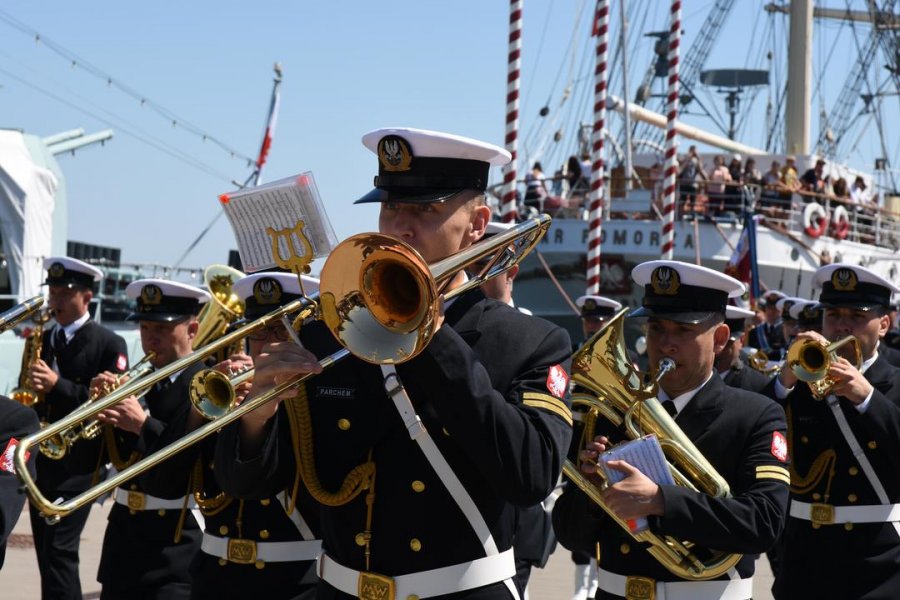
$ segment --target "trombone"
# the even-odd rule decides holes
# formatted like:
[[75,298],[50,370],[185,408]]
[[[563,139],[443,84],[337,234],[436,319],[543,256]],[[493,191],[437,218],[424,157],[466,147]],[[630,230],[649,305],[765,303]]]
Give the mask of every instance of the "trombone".
[[4,332],[14,327],[24,320],[28,318],[35,312],[42,307],[45,299],[41,296],[34,296],[14,306],[1,314],[0,315],[0,333]]
[[[68,501],[51,502],[38,489],[26,466],[29,448],[116,404],[128,396],[139,394],[159,381],[271,324],[296,313],[295,323],[321,318],[344,347],[319,362],[326,369],[350,354],[373,364],[403,363],[423,350],[435,332],[435,320],[441,311],[440,298],[448,300],[464,293],[503,273],[519,263],[537,244],[550,226],[551,217],[540,215],[430,265],[411,247],[394,237],[372,233],[354,235],[338,245],[330,254],[323,268],[318,299],[303,297],[283,306],[144,377],[128,381],[108,396],[75,410],[65,418],[19,441],[14,457],[18,475],[32,503],[49,522],[57,521],[270,401],[309,378],[311,374],[298,374],[269,391],[240,405]],[[491,257],[476,275],[452,290],[445,289],[457,274],[486,257]]]
[[827,374],[833,362],[837,359],[837,351],[842,347],[848,344],[853,344],[854,362],[855,368],[860,369],[862,364],[861,348],[858,340],[854,335],[849,335],[834,343],[827,344],[816,339],[802,338],[795,341],[789,348],[785,363],[799,380],[804,381],[808,384],[815,398],[820,400],[826,397],[837,381]]

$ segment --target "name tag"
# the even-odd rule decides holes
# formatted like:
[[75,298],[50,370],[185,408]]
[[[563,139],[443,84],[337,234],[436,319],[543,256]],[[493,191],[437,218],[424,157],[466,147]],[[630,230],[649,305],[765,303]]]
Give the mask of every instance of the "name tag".
[[353,400],[355,393],[355,389],[351,388],[328,386],[321,386],[316,388],[316,398],[323,398]]

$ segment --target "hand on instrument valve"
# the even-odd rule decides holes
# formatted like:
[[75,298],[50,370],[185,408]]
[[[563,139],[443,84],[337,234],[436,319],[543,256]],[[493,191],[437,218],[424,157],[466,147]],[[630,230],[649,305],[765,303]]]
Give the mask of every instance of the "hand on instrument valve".
[[604,436],[598,436],[580,452],[581,470],[600,489],[604,500],[608,506],[619,518],[627,519],[664,514],[664,501],[658,485],[648,478],[636,468],[624,461],[609,461],[608,467],[627,474],[625,478],[617,483],[606,487],[603,479],[598,474],[598,456],[610,447],[609,440]]
[[49,392],[54,388],[59,378],[59,374],[49,367],[46,362],[41,359],[37,359],[33,364],[31,369],[32,385],[35,390],[39,392]]
[[132,433],[139,434],[147,418],[147,414],[135,395],[131,395],[112,407],[98,413],[97,418],[101,422],[110,424],[118,428]]
[[836,382],[831,390],[835,395],[845,397],[856,406],[860,404],[873,392],[873,387],[861,372],[851,363],[845,358],[839,356],[830,366],[828,372],[828,376],[834,378]]
[[[231,377],[254,366],[253,359],[248,355],[244,353],[238,353],[231,356],[227,359],[215,365],[213,368],[222,373]],[[235,405],[240,405],[249,393],[252,387],[252,382],[248,381],[241,384],[234,389],[235,393]]]
[[96,398],[104,396],[114,390],[118,385],[127,381],[127,376],[120,376],[121,380],[116,381],[118,376],[108,371],[104,371],[92,378],[89,387],[91,397]]
[[[779,380],[785,389],[791,389],[797,384],[798,379],[791,369],[786,364],[780,371],[778,375]],[[817,341],[827,347],[830,343],[825,337],[819,333],[814,331],[805,331],[797,335],[792,342],[793,345],[804,340],[813,340]]]

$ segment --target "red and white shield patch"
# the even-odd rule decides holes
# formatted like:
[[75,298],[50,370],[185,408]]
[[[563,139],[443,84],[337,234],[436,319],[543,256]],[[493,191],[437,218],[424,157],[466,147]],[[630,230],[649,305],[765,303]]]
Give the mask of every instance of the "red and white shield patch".
[[552,395],[559,398],[563,398],[568,388],[569,377],[565,370],[559,365],[553,365],[549,370],[546,385],[547,383],[547,388]]
[[116,363],[116,369],[119,371],[125,371],[127,364],[127,357],[123,354],[119,354]]
[[773,437],[771,445],[771,452],[780,462],[786,462],[788,457],[788,451],[787,442],[785,436],[777,431],[773,433]]
[[[15,465],[13,459],[16,448],[18,444],[18,440],[12,437],[8,442],[7,446],[0,457],[0,471],[15,474],[16,472]],[[26,452],[26,461],[30,455],[30,452]]]

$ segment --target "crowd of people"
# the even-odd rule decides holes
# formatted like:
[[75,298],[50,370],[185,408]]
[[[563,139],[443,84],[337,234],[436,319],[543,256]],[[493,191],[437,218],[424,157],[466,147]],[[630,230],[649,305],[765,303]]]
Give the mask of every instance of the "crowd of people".
[[[102,598],[214,598],[527,599],[530,570],[544,565],[557,542],[574,553],[576,589],[560,589],[556,598],[751,598],[757,557],[767,552],[773,567],[775,598],[897,598],[900,588],[900,362],[886,342],[892,333],[892,297],[900,288],[864,267],[833,263],[815,271],[820,297],[806,300],[768,292],[756,327],[753,312],[734,306],[745,285],[710,268],[669,260],[639,263],[630,274],[644,294],[639,306],[626,308],[613,299],[588,294],[576,300],[585,337],[573,345],[567,331],[512,304],[516,267],[483,284],[472,276],[484,270],[477,262],[450,276],[441,293],[459,292],[432,316],[429,342],[419,352],[380,364],[352,355],[325,370],[322,361],[342,348],[324,321],[267,320],[211,369],[230,379],[252,367],[253,377],[234,386],[235,404],[276,396],[205,440],[115,489],[98,572]],[[378,230],[407,242],[430,264],[470,248],[510,227],[493,223],[484,195],[489,169],[509,162],[509,152],[488,143],[431,131],[397,128],[372,131],[362,141],[379,159],[375,188],[356,202],[380,205]],[[42,397],[32,410],[3,398],[3,443],[9,445],[118,385],[130,370],[122,338],[92,321],[87,310],[99,271],[68,256],[46,260],[49,301],[57,322],[42,333],[40,357],[26,367],[26,378]],[[155,382],[142,397],[129,396],[97,415],[103,435],[78,441],[60,459],[35,452],[37,482],[46,497],[71,499],[104,477],[107,465],[119,471],[203,425],[210,416],[189,400],[189,385],[205,366],[197,362]],[[213,299],[205,289],[147,278],[128,285],[143,348],[156,371],[191,355],[202,327],[201,309]],[[81,598],[77,553],[88,507],[50,525],[35,507],[30,516],[44,599]],[[668,479],[624,444],[636,437],[614,399],[637,407],[637,426],[662,438],[673,434],[690,447],[701,474],[694,486]],[[247,308],[240,326],[314,290],[318,281],[275,270],[242,277],[232,289]],[[638,371],[635,355],[618,347],[612,318],[636,319],[644,325],[649,377]],[[814,390],[786,358],[796,344],[816,344],[827,365]],[[3,541],[25,502],[9,464],[1,462]],[[286,392],[275,388],[301,374],[309,377]],[[850,335],[857,341],[832,352],[827,345]],[[732,177],[721,159],[709,179]],[[565,479],[560,476],[566,463],[580,476]],[[593,346],[607,334],[609,346]]]

